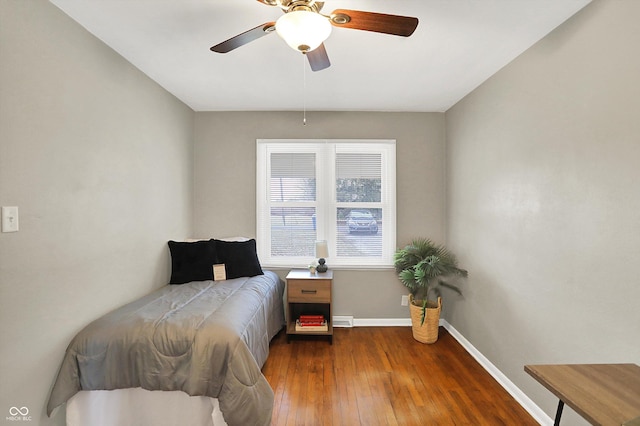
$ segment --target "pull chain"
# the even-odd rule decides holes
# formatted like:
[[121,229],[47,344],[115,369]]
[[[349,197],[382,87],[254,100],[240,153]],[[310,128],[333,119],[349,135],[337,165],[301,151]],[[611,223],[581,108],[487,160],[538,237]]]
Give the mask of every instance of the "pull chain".
[[303,126],[306,126],[306,62],[306,55],[304,54],[302,55],[303,59],[302,63],[303,65]]

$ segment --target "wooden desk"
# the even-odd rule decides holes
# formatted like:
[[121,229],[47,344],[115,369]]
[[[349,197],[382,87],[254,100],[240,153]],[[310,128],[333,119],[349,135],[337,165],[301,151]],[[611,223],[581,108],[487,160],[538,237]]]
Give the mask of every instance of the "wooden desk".
[[627,424],[640,416],[640,366],[633,364],[576,364],[572,365],[525,365],[524,370],[560,399],[556,413],[555,426],[559,425],[563,407],[565,403],[578,413],[593,425],[616,426]]

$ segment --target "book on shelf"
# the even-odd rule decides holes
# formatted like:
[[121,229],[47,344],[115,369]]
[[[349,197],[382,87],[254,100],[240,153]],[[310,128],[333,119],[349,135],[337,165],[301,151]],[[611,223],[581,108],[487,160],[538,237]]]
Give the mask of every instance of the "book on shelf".
[[325,319],[324,315],[314,314],[303,314],[299,316],[299,320],[302,322],[307,321],[324,321]]
[[324,315],[316,314],[303,314],[298,317],[298,323],[303,326],[313,326],[324,325],[326,322]]

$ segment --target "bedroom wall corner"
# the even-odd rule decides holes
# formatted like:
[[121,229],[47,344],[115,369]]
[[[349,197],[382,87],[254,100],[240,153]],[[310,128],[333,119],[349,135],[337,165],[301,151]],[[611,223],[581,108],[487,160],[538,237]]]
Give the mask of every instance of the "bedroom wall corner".
[[0,11],[0,205],[17,205],[20,213],[20,231],[0,234],[0,420],[10,415],[10,407],[28,407],[31,424],[60,426],[65,423],[64,408],[48,419],[45,412],[46,401],[65,350],[74,334],[93,319],[168,282],[170,266],[167,239],[188,237],[192,230],[193,204],[193,128],[194,112],[85,30],[46,0],[1,0]]

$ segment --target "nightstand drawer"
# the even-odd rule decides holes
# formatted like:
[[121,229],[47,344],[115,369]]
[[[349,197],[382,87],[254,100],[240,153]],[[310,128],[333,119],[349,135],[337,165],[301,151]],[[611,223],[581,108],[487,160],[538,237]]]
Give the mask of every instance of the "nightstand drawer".
[[331,299],[331,280],[300,280],[290,279],[286,282],[288,286],[287,295],[289,302],[309,303],[330,303]]

